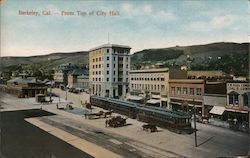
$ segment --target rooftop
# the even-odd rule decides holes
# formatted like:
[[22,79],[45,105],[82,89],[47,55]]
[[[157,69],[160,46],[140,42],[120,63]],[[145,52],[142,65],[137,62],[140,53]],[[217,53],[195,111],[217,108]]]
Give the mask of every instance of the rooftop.
[[67,74],[79,76],[80,75],[88,75],[89,71],[88,73],[88,70],[84,69],[75,69],[71,71]]
[[93,51],[97,49],[104,48],[124,48],[131,49],[131,47],[125,45],[111,44],[105,44],[91,49],[88,51]]
[[169,70],[169,68],[164,68],[160,69],[150,69],[136,70],[130,70],[130,73],[143,73],[156,72],[168,72]]
[[172,79],[168,81],[171,83],[204,83],[204,80],[200,79]]
[[32,83],[38,83],[37,79],[34,77],[17,77],[13,79],[7,81],[7,83],[19,83],[23,84]]

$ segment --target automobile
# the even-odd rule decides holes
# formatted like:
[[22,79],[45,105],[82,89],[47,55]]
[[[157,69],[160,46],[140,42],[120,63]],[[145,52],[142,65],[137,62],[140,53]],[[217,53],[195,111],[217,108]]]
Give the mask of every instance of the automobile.
[[84,89],[82,88],[76,88],[76,90],[78,90],[80,92],[84,92]]

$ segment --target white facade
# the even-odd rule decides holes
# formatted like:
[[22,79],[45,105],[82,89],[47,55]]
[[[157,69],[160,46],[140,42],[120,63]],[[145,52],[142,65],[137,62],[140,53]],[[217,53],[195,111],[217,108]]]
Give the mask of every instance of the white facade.
[[187,78],[187,72],[182,70],[178,69],[160,68],[162,69],[152,69],[138,70],[134,70],[130,71],[130,82],[129,86],[130,90],[130,94],[134,95],[138,95],[138,93],[143,95],[147,98],[153,99],[157,99],[162,101],[161,104],[164,104],[160,106],[167,106],[167,104],[169,97],[169,79],[183,79]]
[[129,80],[130,60],[130,47],[126,46],[110,44],[106,44],[99,47],[91,49],[89,55],[89,72],[90,90],[92,95],[96,95],[106,97],[118,98],[125,97],[128,90]]
[[248,107],[249,105],[249,101],[250,87],[250,83],[246,82],[234,82],[230,83],[227,83],[227,104],[228,106],[245,107],[243,106]]

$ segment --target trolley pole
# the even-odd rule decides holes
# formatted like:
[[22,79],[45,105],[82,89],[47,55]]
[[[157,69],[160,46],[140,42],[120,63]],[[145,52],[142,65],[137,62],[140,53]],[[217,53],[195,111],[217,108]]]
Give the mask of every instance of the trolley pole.
[[194,114],[194,123],[195,137],[195,147],[197,147],[197,134],[196,121],[196,109],[194,101],[194,98],[193,100]]

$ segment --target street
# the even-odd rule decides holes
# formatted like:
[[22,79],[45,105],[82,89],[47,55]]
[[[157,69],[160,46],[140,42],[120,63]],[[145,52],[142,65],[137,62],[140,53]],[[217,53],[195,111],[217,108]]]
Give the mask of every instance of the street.
[[[29,108],[40,108],[56,115],[38,117],[36,118],[47,124],[72,134],[86,141],[88,141],[119,155],[126,157],[203,157],[221,157],[240,156],[247,155],[249,148],[249,135],[246,133],[234,131],[225,128],[217,127],[205,124],[197,123],[197,133],[198,147],[194,147],[194,134],[188,135],[182,135],[174,133],[166,129],[158,128],[159,132],[152,133],[143,131],[141,127],[144,124],[134,119],[127,119],[127,126],[116,128],[105,128],[105,119],[95,119],[91,120],[85,119],[82,112],[85,108],[81,106],[80,101],[89,99],[87,94],[77,94],[69,93],[67,98],[75,108],[73,113],[63,110],[58,110],[56,107],[56,103],[46,105],[34,104],[33,99],[20,99],[6,94],[1,98],[1,102],[4,102],[2,111],[7,111],[8,109]],[[52,91],[63,96],[65,92],[58,89]],[[94,107],[93,112],[98,112],[101,108]],[[62,106],[64,106],[65,102],[61,98]],[[22,105],[17,107],[16,104]]]

